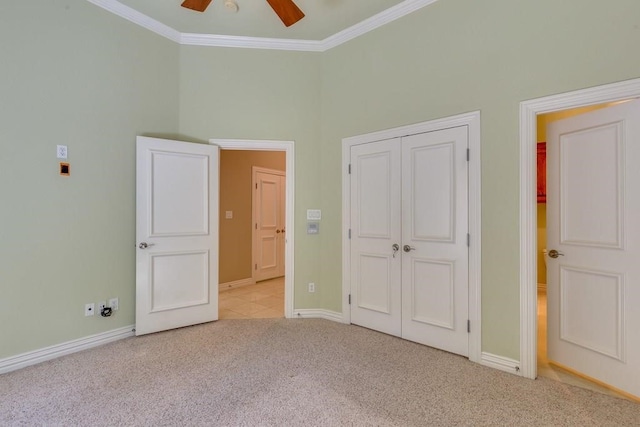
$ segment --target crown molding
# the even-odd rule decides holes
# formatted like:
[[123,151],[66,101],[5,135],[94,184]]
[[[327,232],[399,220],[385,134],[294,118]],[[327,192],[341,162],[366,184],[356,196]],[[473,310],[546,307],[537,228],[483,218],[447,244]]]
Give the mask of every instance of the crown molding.
[[180,32],[158,21],[151,18],[146,15],[115,0],[87,0],[87,1],[129,21],[153,32],[177,43],[180,43],[181,36]]
[[439,0],[406,0],[363,21],[322,40],[322,51],[326,51],[369,32],[398,19],[412,13]]
[[182,33],[179,42],[182,45],[220,47],[243,48],[266,49],[296,51],[301,51],[320,52],[324,50],[321,41],[269,38],[222,35],[186,33]]
[[224,35],[188,33],[182,33],[127,6],[116,0],[86,0],[89,2],[129,21],[177,43],[182,45],[241,48],[268,49],[296,51],[323,52],[333,48],[429,5],[439,0],[406,0],[361,22],[322,40],[307,40],[251,37]]

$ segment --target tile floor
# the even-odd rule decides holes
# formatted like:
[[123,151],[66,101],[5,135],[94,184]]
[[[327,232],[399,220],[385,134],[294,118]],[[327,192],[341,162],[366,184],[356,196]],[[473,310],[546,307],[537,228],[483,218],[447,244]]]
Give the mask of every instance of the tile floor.
[[584,388],[601,393],[626,399],[627,397],[586,379],[572,374],[550,363],[547,357],[547,300],[545,292],[538,290],[538,338],[538,352],[537,359],[538,375],[544,377],[552,379],[568,384]]
[[255,284],[229,290],[224,290],[219,293],[219,319],[244,319],[267,318],[275,318],[284,317],[284,277],[259,282]]

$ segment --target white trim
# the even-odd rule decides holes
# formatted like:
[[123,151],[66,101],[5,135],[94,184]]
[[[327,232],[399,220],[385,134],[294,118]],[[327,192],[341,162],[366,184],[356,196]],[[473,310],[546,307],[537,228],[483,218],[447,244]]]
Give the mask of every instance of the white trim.
[[286,159],[286,216],[285,220],[287,233],[285,251],[285,294],[284,299],[285,317],[289,318],[293,317],[294,304],[294,275],[295,231],[295,164],[294,141],[260,140],[210,139],[208,143],[219,146],[221,149],[230,150],[278,151],[284,151]]
[[389,23],[412,13],[437,1],[438,0],[406,0],[363,21],[322,40],[321,45],[321,51],[324,52],[349,41]]
[[621,82],[520,102],[520,359],[521,376],[533,379],[537,376],[537,214],[536,189],[536,173],[537,115],[552,112],[640,97],[640,78]]
[[134,336],[134,324],[120,328],[74,340],[13,356],[0,360],[0,374],[2,374],[56,358],[88,349],[122,339]]
[[321,52],[325,50],[322,41],[268,38],[207,34],[181,33],[179,44],[184,45],[214,47],[248,48],[295,51]]
[[481,144],[480,111],[467,113],[377,132],[342,139],[342,266],[342,294],[343,302],[342,309],[345,323],[351,322],[348,298],[350,291],[350,259],[349,250],[350,244],[348,235],[350,226],[350,190],[348,169],[350,160],[350,151],[352,146],[367,143],[421,133],[468,125],[470,154],[469,169],[469,232],[471,237],[469,252],[469,319],[471,323],[471,331],[469,335],[469,361],[480,362],[481,358],[481,203]]
[[345,323],[344,319],[342,314],[334,311],[321,309],[299,309],[294,311],[294,318],[319,318],[333,321],[341,323]]
[[234,281],[222,283],[219,284],[219,290],[220,292],[237,288],[245,286],[252,285],[256,283],[254,279],[252,278],[244,278],[246,279],[242,279]]
[[182,33],[134,9],[120,3],[116,0],[86,0],[91,3],[166,38],[182,45],[242,48],[267,49],[297,51],[323,52],[340,45],[429,5],[439,0],[406,0],[367,19],[322,40],[309,40],[253,37],[210,34]]
[[513,374],[517,375],[521,375],[521,372],[519,368],[519,362],[516,360],[484,352],[482,352],[480,364],[484,366],[490,367],[496,369]]
[[87,0],[87,1],[131,22],[179,44],[182,36],[180,32],[158,21],[153,19],[142,13],[115,0]]

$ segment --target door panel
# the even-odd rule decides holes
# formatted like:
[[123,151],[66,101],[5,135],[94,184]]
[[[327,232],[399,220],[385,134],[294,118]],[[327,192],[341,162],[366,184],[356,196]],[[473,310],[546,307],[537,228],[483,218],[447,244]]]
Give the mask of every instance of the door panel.
[[[209,185],[208,155],[198,154],[173,153],[157,151],[150,151],[151,179],[154,185],[150,188],[152,208],[149,212],[151,228],[150,236],[155,237],[177,235],[207,235],[209,231],[209,197],[208,193]],[[187,205],[190,209],[183,209]]]
[[640,311],[635,309],[640,303],[640,223],[640,171],[637,166],[640,161],[640,101],[632,101],[552,123],[548,126],[547,161],[548,196],[547,201],[547,247],[558,251],[563,255],[547,259],[548,359],[634,395],[640,396],[640,335],[637,331],[640,324]]
[[218,149],[213,146],[142,137],[137,138],[137,192],[136,235],[138,248],[136,255],[136,334],[139,335],[216,320],[218,315],[217,299],[218,259]]
[[[559,170],[561,174],[560,179],[563,202],[560,206],[561,236],[561,244],[587,245],[603,247],[621,248],[622,238],[622,208],[624,204],[623,181],[624,162],[622,146],[622,123],[618,122],[580,131],[570,132],[562,135],[560,144],[562,165]],[[598,209],[593,209],[594,200],[598,201]]]
[[402,335],[411,340],[468,357],[468,248],[467,243],[468,215],[467,150],[468,144],[467,127],[459,127],[405,137],[402,141],[402,197],[403,233],[402,245],[411,248],[402,254],[402,286],[403,312]]
[[351,150],[351,258],[352,262],[351,277],[351,319],[352,323],[397,336],[401,335],[400,254],[399,250],[394,257],[393,244],[400,244],[401,233],[400,228],[400,159],[399,138],[355,146]]
[[405,157],[410,164],[408,177],[409,189],[409,195],[411,215],[411,239],[444,241],[449,242],[454,241],[456,191],[455,184],[455,175],[454,141],[431,145],[417,145],[416,140],[423,139],[419,136],[406,138],[406,144],[410,144],[412,148],[404,147],[403,154],[408,150]]

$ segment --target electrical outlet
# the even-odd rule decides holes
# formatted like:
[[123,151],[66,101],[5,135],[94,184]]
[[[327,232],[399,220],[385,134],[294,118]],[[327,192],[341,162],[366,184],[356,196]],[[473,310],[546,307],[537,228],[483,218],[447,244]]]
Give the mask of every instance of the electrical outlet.
[[113,311],[117,311],[119,307],[119,302],[118,298],[113,298],[109,299],[109,306]]
[[95,304],[93,303],[88,303],[86,304],[85,305],[85,316],[94,316],[95,312]]
[[311,282],[309,283],[308,284],[308,292],[310,293],[314,293],[315,291],[315,283]]
[[106,301],[102,301],[98,303],[98,310],[97,308],[98,313],[102,313],[102,311],[107,305]]

